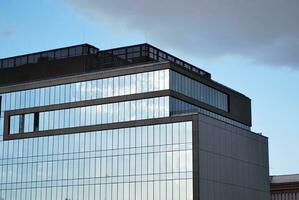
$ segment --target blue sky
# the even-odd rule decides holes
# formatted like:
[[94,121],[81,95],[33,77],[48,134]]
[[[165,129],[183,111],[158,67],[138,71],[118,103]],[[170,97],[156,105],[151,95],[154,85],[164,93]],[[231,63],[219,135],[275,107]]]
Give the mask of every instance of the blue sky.
[[[159,8],[148,12],[148,5],[143,1],[137,5],[131,6],[134,1],[130,0],[119,2],[114,5],[106,1],[56,0],[29,0],[22,2],[15,0],[1,0],[0,5],[0,58],[82,43],[89,43],[102,49],[147,42],[156,46],[210,72],[213,79],[239,91],[252,99],[253,131],[262,133],[269,138],[270,162],[270,170],[271,174],[299,173],[299,119],[298,115],[299,111],[299,73],[298,48],[299,40],[296,35],[298,29],[293,29],[291,8],[285,7],[286,12],[280,12],[280,17],[276,20],[285,31],[278,31],[277,24],[268,23],[266,17],[259,11],[253,9],[263,7],[262,2],[269,0],[257,1],[257,8],[254,4],[250,5],[255,15],[267,22],[267,28],[252,16],[245,17],[241,20],[232,20],[238,19],[238,14],[214,5],[206,5],[208,10],[217,12],[216,16],[211,17],[208,13],[198,16],[186,3],[186,11],[183,16],[192,21],[176,19],[170,11],[167,15],[161,13]],[[173,0],[172,10],[180,6],[178,1]],[[287,25],[280,23],[284,20],[288,21]],[[196,28],[193,23],[198,23],[200,28]],[[280,9],[284,10],[283,5],[277,5]],[[130,6],[126,7],[121,2],[125,2]],[[117,10],[123,8],[126,12]],[[194,8],[198,5],[194,1]],[[246,31],[249,26],[251,31]],[[227,13],[236,14],[231,16]],[[274,13],[272,18],[277,17]],[[228,9],[238,9],[229,7]],[[271,8],[275,11],[275,7]]]

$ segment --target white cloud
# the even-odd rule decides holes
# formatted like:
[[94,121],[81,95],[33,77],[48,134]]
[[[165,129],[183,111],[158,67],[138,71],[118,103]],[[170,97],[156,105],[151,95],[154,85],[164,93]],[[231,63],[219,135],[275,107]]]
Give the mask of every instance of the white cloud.
[[117,1],[97,0],[64,0],[66,4],[72,7],[79,14],[87,17],[96,23],[104,23],[116,31],[119,27],[141,31],[146,35],[149,41],[154,41],[162,46],[175,48],[200,57],[209,58],[218,58],[224,56],[241,56],[256,62],[279,66],[299,67],[299,26],[298,24],[299,14],[298,10],[299,6],[299,0],[121,0]]

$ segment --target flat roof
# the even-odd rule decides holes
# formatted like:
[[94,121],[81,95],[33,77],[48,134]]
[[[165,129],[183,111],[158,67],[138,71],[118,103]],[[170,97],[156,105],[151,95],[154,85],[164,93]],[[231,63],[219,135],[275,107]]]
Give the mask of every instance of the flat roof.
[[299,182],[299,174],[291,174],[287,175],[280,175],[270,176],[270,180],[271,184],[275,184],[288,183],[294,183]]

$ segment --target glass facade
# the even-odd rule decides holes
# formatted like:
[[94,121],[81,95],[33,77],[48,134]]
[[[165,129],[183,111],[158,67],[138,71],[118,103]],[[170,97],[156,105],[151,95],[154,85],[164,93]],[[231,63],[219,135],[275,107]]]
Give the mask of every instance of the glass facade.
[[244,129],[249,130],[251,129],[250,126],[247,126],[241,123],[223,116],[219,115],[215,113],[202,108],[185,102],[177,99],[175,98],[170,97],[169,101],[170,103],[170,108],[171,114],[177,114],[189,112],[198,112],[200,113],[216,119],[223,121],[227,123],[238,127]]
[[27,90],[1,94],[2,98],[2,110],[6,111],[11,110],[43,106],[66,103],[82,101],[96,99],[140,93],[169,89],[169,70],[161,70],[157,71],[147,72],[107,78],[95,80],[86,81],[54,86]]
[[173,90],[200,101],[220,109],[225,111],[228,112],[228,95],[215,89],[208,86],[185,76],[172,70],[170,72],[170,89],[174,89]]
[[[13,116],[10,117],[10,134],[26,133],[36,131],[41,131],[57,129],[78,127],[112,123],[129,121],[164,117],[168,117],[172,114],[177,114],[187,112],[198,112],[209,116],[233,125],[250,131],[250,127],[243,124],[204,109],[174,98],[166,96],[167,97],[161,97],[131,101],[113,103],[109,104],[98,105],[51,111]],[[34,116],[38,113],[37,117]]]
[[[0,85],[0,200],[189,200],[195,198],[238,199],[242,191],[258,193],[261,183],[255,178],[252,182],[230,179],[221,175],[236,172],[232,167],[223,167],[223,163],[229,166],[237,160],[240,166],[246,164],[245,173],[260,170],[267,180],[266,165],[256,167],[257,163],[267,161],[266,155],[259,156],[259,160],[250,161],[251,156],[245,155],[240,159],[234,150],[225,148],[226,146],[241,147],[234,144],[234,137],[246,145],[245,153],[258,146],[264,145],[266,150],[266,138],[260,141],[246,135],[251,128],[232,119],[251,125],[250,106],[250,99],[213,82],[209,73],[147,44],[132,46],[101,51],[89,45],[82,45],[20,56],[0,60],[0,69],[17,67],[13,70],[4,70]],[[25,68],[17,66],[28,65],[29,72],[34,65],[38,67],[49,67],[49,72],[39,75],[25,73],[21,80],[15,73],[21,74]],[[239,100],[243,108],[239,111],[237,106],[228,104]],[[65,71],[57,69],[66,65]],[[81,70],[82,75],[74,75]],[[225,124],[211,118],[229,123]]]
[[223,110],[228,111],[228,97],[226,94],[212,88],[178,73],[172,70],[165,69],[167,70],[163,70],[134,74],[128,75],[95,80],[86,81],[55,86],[8,93],[0,95],[3,97],[2,104],[2,108],[5,110],[11,110],[34,107],[65,103],[82,101],[103,98],[149,92],[169,89],[173,89],[173,90]]
[[[65,103],[76,102],[96,99],[141,93],[170,89],[208,104],[227,111],[228,107],[228,96],[221,92],[169,69],[154,71],[101,79],[85,81],[54,86],[7,93],[1,94],[0,135],[2,141],[4,117],[4,111]],[[31,113],[10,117],[10,134],[25,133],[40,130],[47,130],[109,123],[152,118],[170,116],[169,112],[174,113],[191,110],[199,112],[234,125],[249,130],[250,127],[202,108],[196,107],[190,104],[179,101],[174,101],[169,106],[169,97],[165,98],[144,99],[142,100],[112,103],[108,104],[66,109],[37,113]]]
[[0,142],[0,199],[7,200],[55,200],[59,199],[86,200],[100,199],[113,200],[121,199],[126,200],[193,200],[192,185],[192,122],[174,123],[146,126],[64,135],[5,141]]
[[[4,112],[7,111],[91,100],[112,97],[172,89],[173,90],[228,112],[228,96],[223,93],[169,69],[161,70],[66,84],[1,94],[0,133],[0,200],[54,200],[58,199],[87,200],[97,199],[114,200],[118,199],[127,200],[193,200],[193,186],[192,129],[192,121],[106,130],[100,131],[27,138],[3,141],[4,117]],[[237,126],[248,129],[245,125],[192,105],[169,96],[140,99],[94,105],[88,105],[57,110],[41,110],[36,112],[9,116],[9,134],[30,133],[34,132],[105,124],[168,117],[175,113],[199,112]]]
[[[10,134],[24,133],[36,131],[43,131],[57,129],[70,128],[83,126],[87,126],[128,121],[154,118],[169,117],[169,97],[156,97],[158,98],[153,98],[137,100],[98,105],[81,107],[43,112],[38,113],[13,116],[10,117]],[[21,118],[25,118],[26,119],[22,122]],[[37,114],[38,117],[33,117]]]
[[[148,200],[161,199],[192,200],[193,196],[192,166],[192,122],[174,123],[91,132],[5,141],[0,141],[0,199],[8,200],[63,199],[113,199],[135,200],[142,199]],[[80,101],[169,89],[169,70],[156,71],[109,78],[14,92],[2,94],[1,111],[1,140],[2,140],[4,111]],[[10,134],[27,133],[37,131],[111,123],[135,120],[165,117],[169,117],[169,96],[120,102],[32,113],[10,116]]]
[[34,126],[34,114],[32,113],[28,114],[12,116],[10,118],[10,127],[9,125],[10,134],[16,134],[22,132],[30,132],[37,131],[36,127],[35,129]]

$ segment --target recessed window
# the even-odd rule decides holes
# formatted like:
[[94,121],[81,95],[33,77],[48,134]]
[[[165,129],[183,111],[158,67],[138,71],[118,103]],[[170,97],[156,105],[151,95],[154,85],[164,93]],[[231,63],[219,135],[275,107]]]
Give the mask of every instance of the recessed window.
[[37,112],[38,113],[34,113],[34,124],[33,129],[34,131],[38,131],[39,129],[39,113]]
[[24,133],[24,115],[19,115],[20,118],[19,123],[19,133]]
[[39,113],[30,113],[28,114],[23,114],[12,116],[10,116],[9,125],[9,134],[13,134],[26,133],[37,131],[39,130]]

